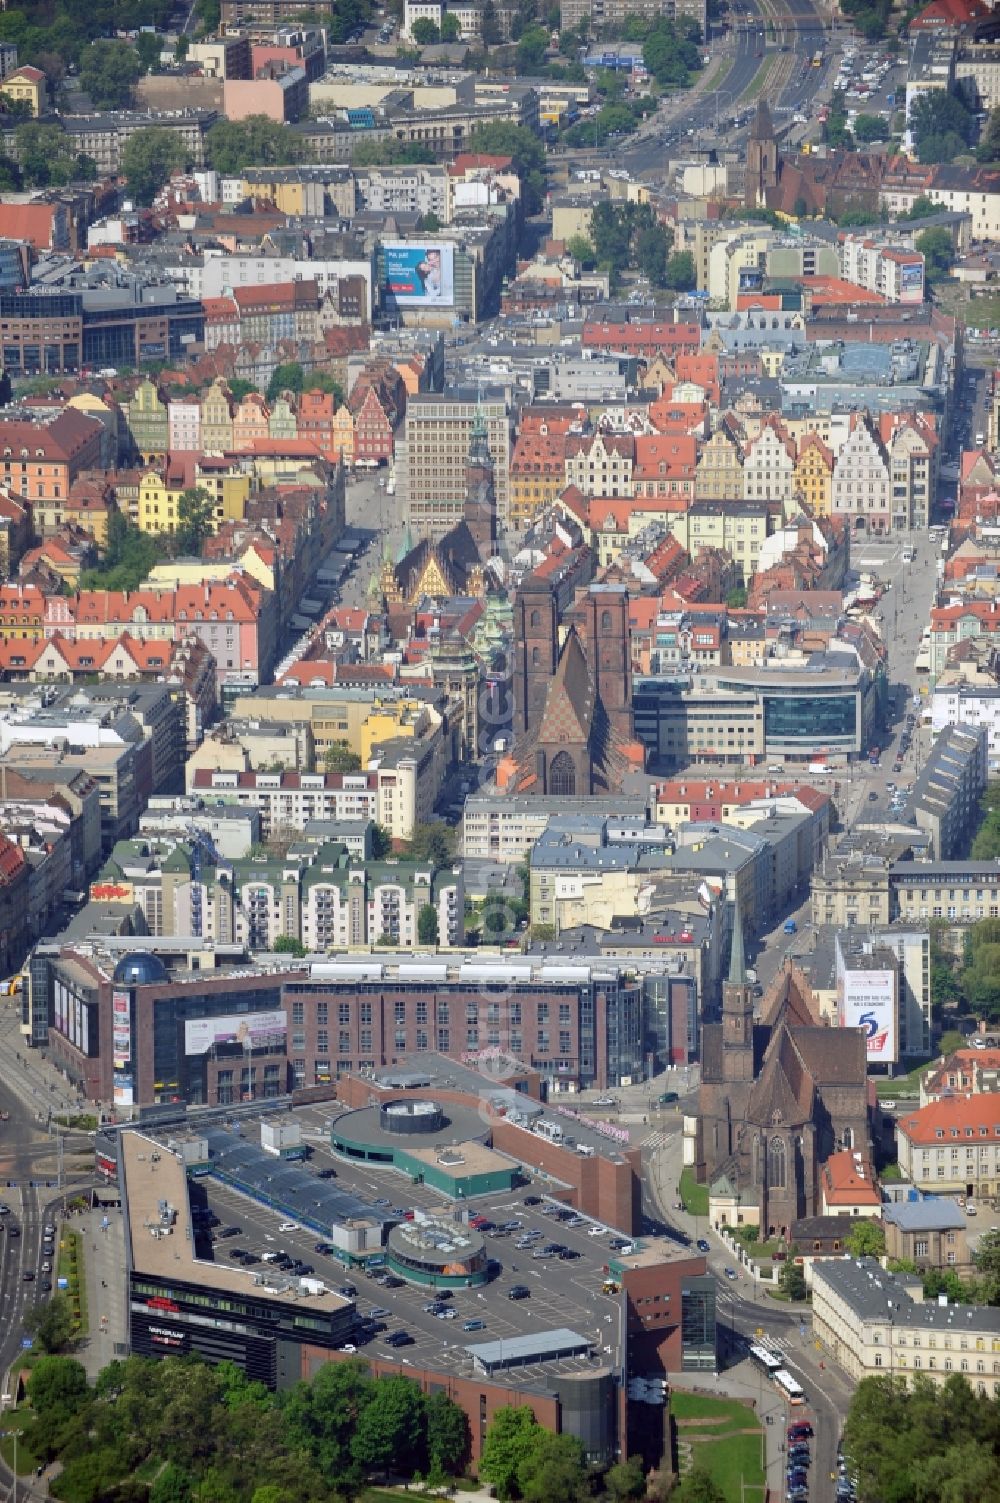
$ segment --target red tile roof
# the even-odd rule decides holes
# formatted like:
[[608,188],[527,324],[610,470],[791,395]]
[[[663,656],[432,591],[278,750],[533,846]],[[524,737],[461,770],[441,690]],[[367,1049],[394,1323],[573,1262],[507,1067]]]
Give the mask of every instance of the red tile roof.
[[949,1097],[930,1104],[897,1120],[897,1131],[915,1146],[929,1145],[937,1141],[951,1142],[957,1139],[980,1139],[984,1137],[1000,1142],[1000,1093],[980,1093],[964,1097]]

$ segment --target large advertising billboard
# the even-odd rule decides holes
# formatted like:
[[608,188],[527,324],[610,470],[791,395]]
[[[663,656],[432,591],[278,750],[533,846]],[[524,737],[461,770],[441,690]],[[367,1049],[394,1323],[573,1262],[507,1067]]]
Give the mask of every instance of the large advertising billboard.
[[205,1054],[213,1047],[220,1044],[239,1044],[246,1050],[271,1047],[284,1047],[287,1034],[287,1013],[284,1009],[270,1011],[191,1020],[185,1022],[185,1055],[192,1056]]
[[898,1059],[897,988],[895,971],[885,969],[857,970],[844,967],[838,978],[838,1003],[839,1019],[841,1027],[860,1027],[865,1031],[868,1063],[895,1063]]
[[448,243],[416,244],[390,241],[383,244],[385,295],[399,307],[451,307],[454,302],[454,244]]
[[131,1000],[128,991],[114,990],[112,994],[112,1035],[114,1068],[122,1071],[131,1061]]

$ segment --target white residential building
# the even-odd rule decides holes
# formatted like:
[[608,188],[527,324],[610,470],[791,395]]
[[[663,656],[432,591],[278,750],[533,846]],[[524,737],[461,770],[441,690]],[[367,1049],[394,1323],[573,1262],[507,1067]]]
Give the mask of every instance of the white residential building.
[[986,727],[989,768],[991,775],[1000,771],[1000,686],[982,686],[963,683],[935,684],[931,699],[931,722],[935,735],[948,726]]
[[891,484],[889,459],[883,445],[866,418],[859,418],[836,457],[832,483],[833,515],[845,518],[855,530],[889,531],[891,523]]

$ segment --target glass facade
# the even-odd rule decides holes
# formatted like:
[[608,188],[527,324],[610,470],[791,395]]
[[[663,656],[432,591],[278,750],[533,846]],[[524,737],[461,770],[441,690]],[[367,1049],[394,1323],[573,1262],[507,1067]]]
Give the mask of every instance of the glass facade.
[[[263,1013],[282,1008],[281,987],[256,991],[246,1001],[233,993],[193,995],[185,990],[184,995],[157,999],[153,1009],[154,1090],[163,1100],[178,1096],[194,1105],[208,1102],[208,1061],[232,1056],[232,1078],[227,1082],[220,1071],[220,1099],[232,1086],[232,1100],[236,1100],[236,1087],[243,1095],[251,1086],[250,1065],[242,1043],[218,1044],[208,1051],[193,1055],[185,1055],[185,1023],[199,1019]],[[256,1088],[267,1080],[262,1064],[266,1053],[285,1054],[285,1045],[275,1040],[269,1047],[253,1048],[254,1071],[253,1084]],[[279,1095],[280,1079],[277,1074],[270,1079],[271,1089],[263,1091],[265,1095]]]
[[848,740],[853,744],[857,726],[857,699],[854,692],[825,696],[813,692],[778,696],[764,695],[764,718],[766,745],[776,742],[789,742],[818,749],[832,742]]
[[712,1276],[691,1276],[682,1286],[682,1315],[681,1326],[682,1348],[682,1371],[715,1371],[717,1366],[716,1351],[716,1282]]

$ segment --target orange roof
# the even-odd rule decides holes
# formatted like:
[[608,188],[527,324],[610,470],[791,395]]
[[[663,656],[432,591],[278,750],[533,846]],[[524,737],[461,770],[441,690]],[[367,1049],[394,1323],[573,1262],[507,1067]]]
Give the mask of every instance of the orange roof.
[[697,446],[694,436],[683,434],[637,435],[635,442],[635,464],[633,475],[636,480],[660,476],[660,465],[665,465],[664,478],[691,478],[694,474],[697,458]]
[[862,1205],[880,1206],[881,1198],[874,1177],[872,1165],[865,1155],[847,1150],[831,1155],[822,1167],[821,1173],[823,1198],[828,1205]]
[[897,1119],[897,1131],[915,1146],[928,1145],[940,1140],[949,1141],[965,1138],[1000,1140],[1000,1093],[977,1093],[966,1097],[948,1097],[932,1103],[906,1116]]
[[57,206],[49,204],[0,204],[0,237],[27,241],[37,249],[51,249],[55,223],[57,218]]
[[813,307],[820,304],[845,303],[884,304],[888,301],[886,297],[876,292],[870,291],[843,279],[830,276],[815,276],[798,279],[810,291]]

